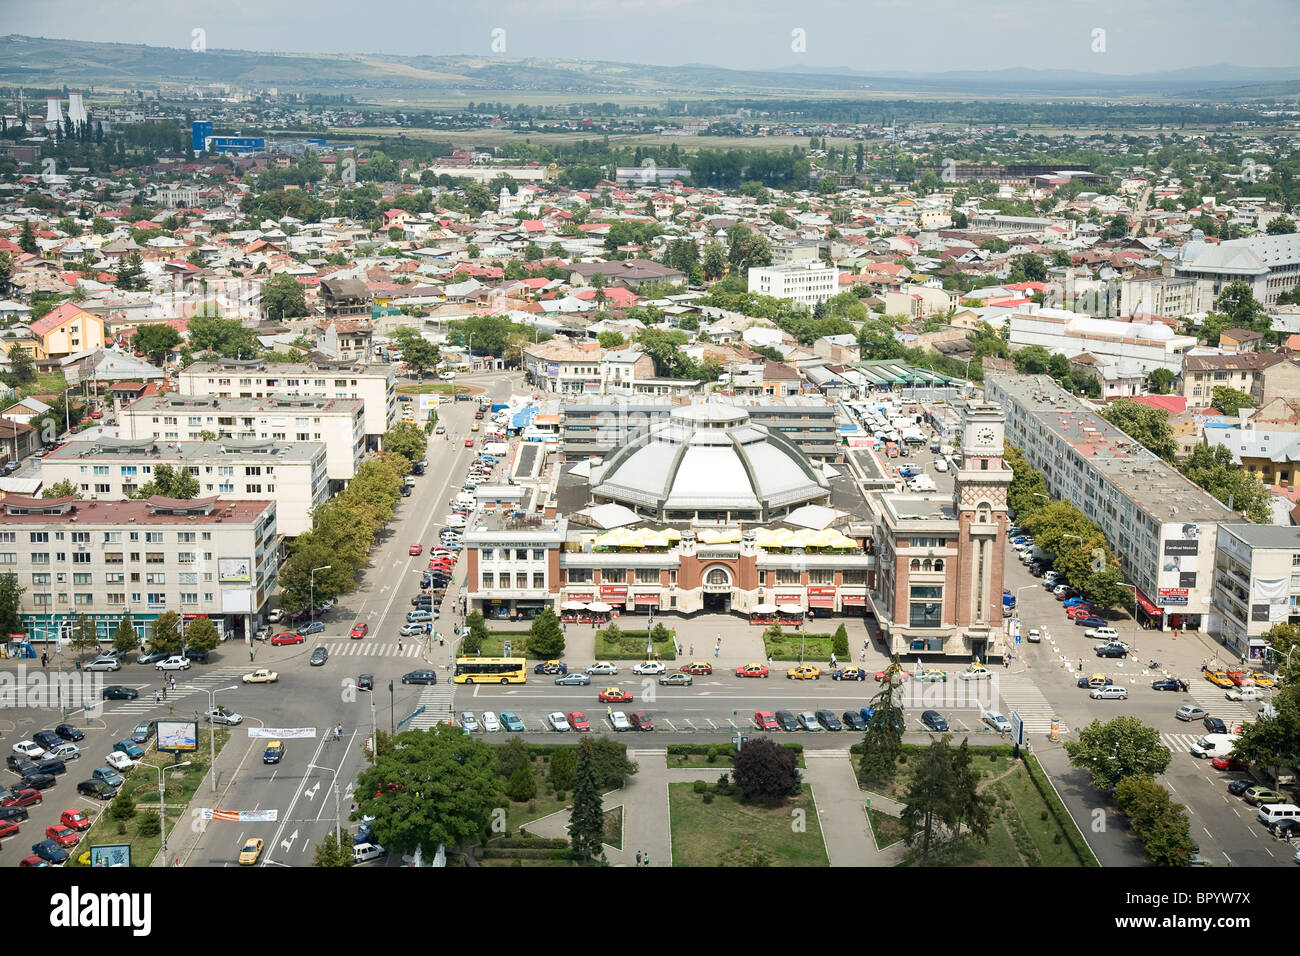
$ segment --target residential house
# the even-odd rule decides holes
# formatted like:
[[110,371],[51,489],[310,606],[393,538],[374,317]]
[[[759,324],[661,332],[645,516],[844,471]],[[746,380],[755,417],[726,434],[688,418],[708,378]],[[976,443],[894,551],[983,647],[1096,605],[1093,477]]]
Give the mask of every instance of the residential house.
[[319,293],[328,318],[346,318],[360,316],[369,316],[371,308],[371,294],[365,283],[356,278],[324,278],[320,280]]
[[71,302],[65,302],[57,308],[31,323],[29,339],[20,340],[16,343],[38,361],[65,357],[70,354],[104,348],[104,322],[102,318]]

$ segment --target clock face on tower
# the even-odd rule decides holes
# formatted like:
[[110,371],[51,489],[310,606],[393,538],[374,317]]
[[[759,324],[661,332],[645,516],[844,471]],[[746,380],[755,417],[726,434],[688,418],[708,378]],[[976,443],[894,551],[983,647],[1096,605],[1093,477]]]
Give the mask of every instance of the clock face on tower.
[[992,446],[996,438],[996,433],[994,429],[988,426],[984,426],[977,429],[975,433],[975,438],[978,445],[985,446]]

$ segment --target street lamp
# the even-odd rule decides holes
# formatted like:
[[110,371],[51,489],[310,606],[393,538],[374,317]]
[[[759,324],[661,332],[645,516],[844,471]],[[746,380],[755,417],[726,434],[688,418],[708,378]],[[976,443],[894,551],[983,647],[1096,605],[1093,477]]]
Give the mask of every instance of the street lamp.
[[333,774],[332,788],[335,796],[336,812],[336,843],[338,847],[342,848],[341,835],[341,825],[340,802],[337,777],[338,773],[337,769],[317,765],[308,763],[309,768],[321,770],[329,772]]
[[168,769],[176,769],[190,765],[191,761],[186,761],[167,765],[159,765],[153,766],[158,772],[158,779],[160,806],[161,840],[161,848],[164,865],[166,865],[167,847],[167,839],[165,815],[165,796],[163,782],[163,774]]
[[210,747],[211,761],[211,792],[216,793],[215,766],[215,693],[239,689],[237,685],[227,687],[209,690],[204,688],[199,689],[208,694],[209,698]]
[[309,580],[310,594],[309,599],[311,603],[311,620],[314,625],[315,619],[316,607],[314,601],[314,574],[318,571],[331,570],[332,566],[328,565],[310,569]]

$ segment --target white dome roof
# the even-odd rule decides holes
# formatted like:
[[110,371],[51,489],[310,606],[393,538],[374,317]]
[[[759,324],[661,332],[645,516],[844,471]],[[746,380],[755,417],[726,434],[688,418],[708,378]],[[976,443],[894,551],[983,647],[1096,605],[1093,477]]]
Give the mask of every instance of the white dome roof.
[[1167,341],[1173,337],[1175,333],[1169,326],[1158,323],[1134,325],[1135,337],[1158,341]]

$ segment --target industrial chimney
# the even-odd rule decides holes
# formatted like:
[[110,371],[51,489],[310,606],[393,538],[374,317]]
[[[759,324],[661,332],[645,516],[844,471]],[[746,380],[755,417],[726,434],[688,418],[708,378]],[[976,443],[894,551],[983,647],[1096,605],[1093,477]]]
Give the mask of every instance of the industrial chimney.
[[61,127],[64,119],[60,101],[57,96],[47,97],[47,113],[45,124],[46,130],[52,132],[57,128]]
[[68,117],[74,125],[74,128],[78,128],[87,123],[88,117],[84,105],[81,92],[70,92],[69,96]]

